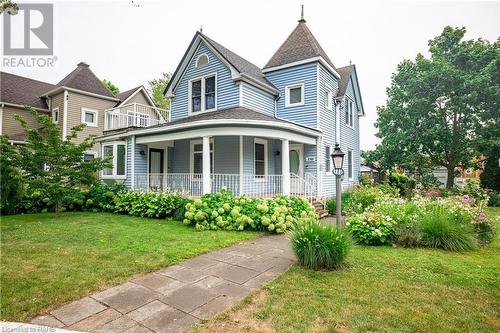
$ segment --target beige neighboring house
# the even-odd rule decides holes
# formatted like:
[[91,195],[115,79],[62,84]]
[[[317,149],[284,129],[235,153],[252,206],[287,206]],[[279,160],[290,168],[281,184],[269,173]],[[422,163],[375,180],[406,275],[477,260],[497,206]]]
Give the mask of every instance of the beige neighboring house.
[[[167,118],[169,113],[155,107],[154,103],[147,91],[142,85],[121,93],[115,96],[99,79],[90,69],[86,63],[80,62],[77,67],[56,85],[0,71],[0,135],[7,135],[11,144],[23,144],[25,139],[22,127],[14,117],[15,114],[21,115],[31,127],[36,127],[37,123],[25,107],[30,106],[40,113],[51,116],[52,120],[60,126],[62,138],[71,133],[71,128],[83,122],[87,125],[77,138],[77,143],[91,135],[100,136],[116,122],[125,122],[128,126],[139,127],[150,126],[164,121],[164,114]],[[92,156],[101,155],[99,146],[97,143],[84,157],[92,159]]]

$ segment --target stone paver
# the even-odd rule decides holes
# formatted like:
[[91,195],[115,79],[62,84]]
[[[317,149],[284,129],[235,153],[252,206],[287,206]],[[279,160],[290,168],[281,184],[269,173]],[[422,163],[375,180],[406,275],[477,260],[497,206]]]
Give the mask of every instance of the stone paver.
[[43,315],[33,318],[30,322],[30,324],[46,326],[52,327],[61,328],[65,326],[65,324],[58,320],[53,316],[49,315]]
[[31,323],[80,331],[91,332],[166,333],[171,332],[180,333],[189,331],[199,321],[208,319],[228,309],[256,288],[260,287],[282,273],[295,262],[295,257],[289,243],[283,235],[267,236],[202,255],[173,266],[133,279],[129,282],[103,291],[65,305],[46,316],[40,316],[33,319]]
[[77,331],[90,332],[120,317],[121,313],[111,308],[107,309],[82,320],[68,327],[70,329]]
[[73,324],[81,320],[106,309],[107,308],[95,300],[88,297],[82,299],[65,305],[60,308],[53,311],[51,313],[54,317],[68,326]]
[[91,297],[115,309],[124,314],[133,310],[157,298],[159,294],[145,287],[129,282],[124,284],[104,291],[90,296]]

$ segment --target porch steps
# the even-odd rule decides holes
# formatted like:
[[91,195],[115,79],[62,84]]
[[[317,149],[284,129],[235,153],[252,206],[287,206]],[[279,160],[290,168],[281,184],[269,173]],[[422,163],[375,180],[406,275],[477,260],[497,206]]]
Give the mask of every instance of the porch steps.
[[328,216],[329,214],[329,212],[325,209],[324,204],[324,203],[315,198],[313,199],[312,199],[311,203],[313,206],[318,217],[318,218],[322,218]]

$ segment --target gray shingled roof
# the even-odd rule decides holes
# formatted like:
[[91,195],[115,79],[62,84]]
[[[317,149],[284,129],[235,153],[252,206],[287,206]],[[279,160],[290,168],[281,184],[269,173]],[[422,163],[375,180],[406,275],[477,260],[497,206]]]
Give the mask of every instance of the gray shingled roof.
[[337,69],[337,71],[341,77],[339,81],[339,85],[338,89],[337,96],[338,97],[344,96],[349,82],[349,79],[354,67],[353,65],[347,65],[349,66],[342,67]]
[[[292,124],[296,126],[319,132],[319,130],[290,122],[283,119],[279,119],[244,107],[235,107],[209,112],[205,112],[200,114],[182,118],[171,122],[160,125],[149,127],[147,128],[161,127],[165,127],[167,128],[176,125],[205,120],[220,120],[222,124],[230,124],[232,120],[251,120],[275,122],[287,124]],[[123,130],[109,131],[109,136],[118,133],[124,133],[129,131],[139,129],[136,127]]]
[[297,26],[274,54],[264,67],[264,69],[283,65],[320,56],[334,69],[336,68],[307,26],[304,20],[300,20]]
[[232,65],[241,73],[243,73],[275,89],[277,89],[265,76],[262,71],[259,67],[250,62],[216,42],[205,35],[201,33],[199,34],[214,48]]
[[78,64],[76,69],[74,70],[58,83],[57,86],[63,86],[76,89],[109,97],[115,97],[111,91],[106,87],[102,83],[99,79],[90,69],[88,64],[82,62]]
[[122,92],[116,95],[116,99],[117,98],[121,101],[116,105],[120,105],[122,103],[134,93],[143,86],[139,86],[134,88],[133,88],[124,92]]
[[54,85],[44,82],[8,73],[4,72],[0,72],[0,101],[7,103],[22,105],[27,105],[38,108],[44,109],[48,109],[45,99],[40,98],[44,94],[55,87]]

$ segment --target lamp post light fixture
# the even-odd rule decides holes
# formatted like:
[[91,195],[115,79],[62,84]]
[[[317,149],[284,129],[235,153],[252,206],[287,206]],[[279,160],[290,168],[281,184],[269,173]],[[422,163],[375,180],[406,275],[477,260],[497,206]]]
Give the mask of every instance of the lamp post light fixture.
[[333,153],[330,155],[333,163],[333,168],[332,172],[336,177],[336,224],[338,228],[340,226],[340,222],[342,218],[341,211],[341,190],[342,192],[341,178],[344,173],[343,166],[343,162],[345,154],[341,150],[338,143],[336,143]]

